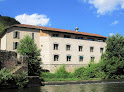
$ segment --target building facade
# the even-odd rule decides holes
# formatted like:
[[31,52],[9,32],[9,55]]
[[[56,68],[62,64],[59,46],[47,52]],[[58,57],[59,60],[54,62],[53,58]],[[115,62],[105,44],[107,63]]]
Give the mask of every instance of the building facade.
[[1,49],[4,50],[12,51],[16,51],[17,47],[19,44],[20,39],[24,38],[25,35],[30,35],[35,42],[39,49],[41,49],[41,57],[40,55],[43,64],[41,66],[44,68],[42,69],[46,69],[53,73],[54,72],[58,69],[60,65],[65,64],[66,68],[67,71],[71,72],[75,69],[79,67],[86,66],[91,62],[93,62],[98,63],[100,59],[101,55],[105,50],[106,42],[105,44],[106,37],[96,34],[87,33],[83,32],[78,32],[78,31],[77,27],[75,31],[61,29],[46,27],[37,26],[21,24],[17,24],[19,25],[13,25],[9,27],[4,30],[1,36]]

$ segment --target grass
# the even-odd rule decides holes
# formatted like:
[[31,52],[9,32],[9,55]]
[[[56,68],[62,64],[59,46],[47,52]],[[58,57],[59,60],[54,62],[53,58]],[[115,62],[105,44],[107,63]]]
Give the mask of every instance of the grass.
[[[45,83],[46,82],[59,81],[87,81],[80,78],[44,78]],[[91,80],[103,80],[100,78],[89,78],[91,79],[86,79],[90,81]]]

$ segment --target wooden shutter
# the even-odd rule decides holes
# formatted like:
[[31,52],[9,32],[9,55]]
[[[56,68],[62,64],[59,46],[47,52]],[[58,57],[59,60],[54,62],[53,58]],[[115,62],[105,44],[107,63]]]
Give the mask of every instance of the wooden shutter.
[[15,42],[13,42],[13,50],[15,50]]
[[19,40],[20,37],[20,32],[17,32],[17,36]]
[[16,32],[13,32],[13,38],[16,38]]

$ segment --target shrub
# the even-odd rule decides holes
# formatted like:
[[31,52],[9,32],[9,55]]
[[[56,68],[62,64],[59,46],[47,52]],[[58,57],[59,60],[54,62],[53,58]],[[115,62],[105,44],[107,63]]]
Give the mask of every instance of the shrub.
[[83,67],[79,67],[81,68],[78,68],[74,71],[73,76],[77,78],[82,78],[83,74],[83,73],[85,70],[85,68]]
[[68,78],[70,75],[70,73],[65,70],[65,65],[61,65],[59,68],[58,70],[57,68],[57,71],[55,73],[56,78]]
[[26,86],[28,82],[27,74],[28,76],[27,72],[22,71],[21,73],[14,76],[16,84],[18,87],[18,88],[22,88]]
[[0,85],[9,85],[9,81],[12,80],[13,77],[9,70],[8,70],[5,68],[4,68],[0,70]]

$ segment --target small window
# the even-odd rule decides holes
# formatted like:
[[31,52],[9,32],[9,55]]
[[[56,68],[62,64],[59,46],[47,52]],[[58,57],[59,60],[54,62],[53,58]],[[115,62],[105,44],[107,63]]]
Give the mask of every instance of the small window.
[[79,56],[79,61],[82,62],[83,62],[83,56]]
[[98,39],[98,42],[104,42],[104,40],[100,39]]
[[17,48],[19,45],[19,43],[17,42],[13,42],[13,50],[17,49]]
[[84,38],[82,37],[76,37],[76,39],[78,39],[82,40]]
[[54,61],[58,61],[59,59],[59,55],[54,55]]
[[91,62],[94,62],[95,57],[92,56],[91,58]]
[[34,39],[34,33],[30,33],[31,38]]
[[90,52],[94,52],[94,47],[90,47]]
[[20,36],[20,32],[16,31],[14,32],[13,33],[13,38],[18,38],[19,40]]
[[89,38],[86,40],[93,41],[95,40],[93,38]]
[[104,48],[100,48],[100,53],[103,53]]
[[71,56],[67,56],[67,61],[71,61]]
[[70,45],[66,45],[66,51],[70,51],[71,46]]
[[79,46],[79,51],[82,51],[83,47],[84,46]]
[[58,44],[54,44],[54,48],[52,49],[57,50],[58,50]]
[[59,37],[59,34],[53,34],[53,37]]
[[64,38],[71,38],[71,36],[69,35],[64,35]]

